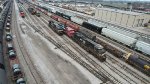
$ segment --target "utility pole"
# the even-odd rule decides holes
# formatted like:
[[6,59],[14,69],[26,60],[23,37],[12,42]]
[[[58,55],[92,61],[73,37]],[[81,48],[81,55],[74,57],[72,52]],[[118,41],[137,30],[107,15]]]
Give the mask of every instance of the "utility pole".
[[76,0],[75,1],[75,9],[76,7]]
[[93,0],[91,0],[91,2],[90,6],[94,5],[93,4]]

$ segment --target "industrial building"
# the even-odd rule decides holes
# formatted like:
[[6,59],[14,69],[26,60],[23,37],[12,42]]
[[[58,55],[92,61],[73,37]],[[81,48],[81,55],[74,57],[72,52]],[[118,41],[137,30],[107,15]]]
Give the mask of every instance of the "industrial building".
[[142,13],[133,12],[120,10],[118,9],[102,8],[97,8],[95,14],[95,18],[96,18],[103,21],[110,22],[115,24],[120,25],[127,27],[141,27],[150,20],[150,15]]

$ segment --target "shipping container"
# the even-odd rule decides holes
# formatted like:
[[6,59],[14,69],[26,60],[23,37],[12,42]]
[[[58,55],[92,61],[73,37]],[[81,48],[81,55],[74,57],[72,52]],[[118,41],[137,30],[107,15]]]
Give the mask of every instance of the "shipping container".
[[81,19],[76,17],[71,17],[71,21],[72,21],[78,24],[82,25],[83,22],[85,22]]
[[150,55],[150,43],[149,43],[142,41],[138,40],[136,43],[135,48],[136,49],[146,54]]
[[132,38],[130,37],[125,35],[111,30],[106,28],[103,28],[102,30],[102,34],[113,39],[126,45],[130,47],[134,47],[134,45],[137,40],[138,39]]
[[76,24],[72,23],[68,21],[66,24],[66,26],[73,28],[76,32],[77,31],[79,30],[79,26]]

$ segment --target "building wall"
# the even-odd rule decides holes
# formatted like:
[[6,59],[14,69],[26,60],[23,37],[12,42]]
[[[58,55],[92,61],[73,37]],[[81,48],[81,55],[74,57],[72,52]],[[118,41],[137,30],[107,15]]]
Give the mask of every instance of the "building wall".
[[121,13],[117,13],[116,21],[117,23],[121,23],[122,17],[123,14]]
[[129,16],[126,14],[122,14],[123,16],[122,15],[121,25],[122,25],[126,26],[128,21]]
[[134,24],[136,16],[135,15],[131,16],[133,15],[129,15],[129,17],[128,21],[127,26],[134,27]]
[[107,19],[105,20],[110,21],[111,19],[111,12],[109,10],[107,13]]
[[100,20],[106,21],[121,25],[129,27],[141,27],[142,26],[150,20],[150,15],[142,14],[137,14],[133,15],[135,14],[122,13],[118,11],[103,10],[103,8],[99,9],[97,9],[96,12],[95,17],[99,19]]

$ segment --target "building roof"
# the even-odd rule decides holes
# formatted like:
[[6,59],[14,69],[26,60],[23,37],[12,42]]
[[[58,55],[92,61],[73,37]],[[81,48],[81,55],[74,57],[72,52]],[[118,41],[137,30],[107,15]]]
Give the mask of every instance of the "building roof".
[[139,13],[131,11],[120,10],[118,9],[105,8],[100,8],[98,9],[109,11],[121,13],[132,15],[143,15],[145,13]]

